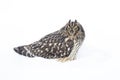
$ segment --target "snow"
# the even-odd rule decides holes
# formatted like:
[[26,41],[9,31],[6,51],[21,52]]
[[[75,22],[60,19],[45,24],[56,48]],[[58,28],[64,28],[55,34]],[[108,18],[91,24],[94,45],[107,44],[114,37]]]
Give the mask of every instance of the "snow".
[[[120,80],[120,46],[120,9],[119,0],[58,0],[23,0],[0,0],[0,55],[0,80],[55,80],[108,80]],[[84,42],[79,51],[77,56],[77,60],[65,62],[65,63],[58,62],[57,60],[49,60],[41,58],[29,58],[22,56],[19,55],[13,51],[14,47],[26,44],[29,44],[33,42],[38,40],[45,35],[59,29],[66,24],[66,23],[69,19],[73,20],[77,19],[82,25],[84,28],[86,33],[86,37]]]

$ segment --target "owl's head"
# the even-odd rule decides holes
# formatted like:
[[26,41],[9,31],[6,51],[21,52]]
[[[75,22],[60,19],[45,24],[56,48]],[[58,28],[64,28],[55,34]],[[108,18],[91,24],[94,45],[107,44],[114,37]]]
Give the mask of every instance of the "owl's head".
[[69,20],[69,22],[65,25],[64,30],[67,34],[69,36],[75,36],[83,38],[85,37],[85,33],[83,28],[79,22],[76,21],[78,20],[73,21]]

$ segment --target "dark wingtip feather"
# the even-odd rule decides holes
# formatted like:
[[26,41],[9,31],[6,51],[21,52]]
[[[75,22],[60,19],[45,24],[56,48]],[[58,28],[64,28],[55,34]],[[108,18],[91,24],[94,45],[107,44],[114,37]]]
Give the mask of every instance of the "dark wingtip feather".
[[14,51],[18,53],[19,52],[18,48],[13,48]]
[[22,47],[15,47],[14,50],[16,52],[21,55],[22,55],[22,51],[24,50],[24,47],[20,46]]
[[34,57],[34,55],[32,55],[32,54],[27,52],[27,50],[23,47],[25,46],[19,46],[21,47],[16,47],[12,49],[17,53],[21,55],[30,57]]

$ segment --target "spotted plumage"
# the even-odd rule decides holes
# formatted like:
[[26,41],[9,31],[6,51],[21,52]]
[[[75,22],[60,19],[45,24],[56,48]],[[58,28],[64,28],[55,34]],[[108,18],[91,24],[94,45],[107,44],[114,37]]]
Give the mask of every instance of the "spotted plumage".
[[42,57],[48,59],[58,59],[58,60],[63,62],[69,60],[74,60],[76,58],[76,54],[79,48],[83,41],[85,36],[85,31],[84,33],[83,27],[75,20],[73,23],[70,19],[69,22],[63,27],[61,29],[49,34],[42,38],[40,40],[28,45],[21,46],[14,48],[15,51],[21,55],[27,56],[29,57],[33,57],[37,56],[38,57]]

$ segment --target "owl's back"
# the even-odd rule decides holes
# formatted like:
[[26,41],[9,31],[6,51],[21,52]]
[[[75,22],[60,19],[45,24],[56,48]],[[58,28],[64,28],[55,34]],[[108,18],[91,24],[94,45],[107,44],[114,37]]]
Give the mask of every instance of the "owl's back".
[[72,50],[74,43],[73,41],[68,39],[67,41],[64,40],[68,37],[66,36],[61,34],[61,33],[57,31],[58,32],[56,32],[49,34],[42,38],[40,40],[29,45],[24,46],[29,50],[30,50],[31,53],[35,56],[42,57],[50,59],[55,58],[63,58],[69,56],[71,51],[72,51]]

